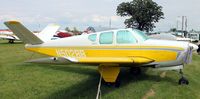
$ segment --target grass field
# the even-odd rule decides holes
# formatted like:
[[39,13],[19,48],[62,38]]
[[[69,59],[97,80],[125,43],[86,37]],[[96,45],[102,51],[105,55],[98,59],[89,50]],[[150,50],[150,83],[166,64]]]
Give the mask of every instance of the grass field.
[[[80,65],[42,65],[26,63],[24,61],[44,56],[30,52],[24,50],[24,44],[21,43],[9,44],[5,41],[0,40],[0,99],[36,99],[40,98],[44,99],[48,98],[65,99],[95,99],[97,90],[97,87],[99,79],[99,75],[97,71],[97,67],[93,67]],[[188,86],[184,86],[178,85],[179,73],[172,71],[162,72],[154,71],[150,69],[143,73],[142,75],[138,76],[131,75],[125,67],[120,74],[121,84],[120,88],[116,88],[109,86],[102,85],[102,99],[200,99],[200,56],[195,54],[193,58],[193,63],[186,66],[184,70],[185,76],[189,79],[190,83]]]

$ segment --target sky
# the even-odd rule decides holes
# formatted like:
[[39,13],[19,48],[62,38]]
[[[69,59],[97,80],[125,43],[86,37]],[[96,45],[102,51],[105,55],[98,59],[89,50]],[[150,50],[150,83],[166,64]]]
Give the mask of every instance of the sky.
[[[109,20],[111,19],[113,28],[125,28],[124,21],[126,19],[116,15],[116,9],[119,4],[123,2],[127,2],[132,0],[0,0],[1,4],[0,9],[0,29],[3,29],[7,27],[3,23],[4,21],[13,20],[17,20],[23,23],[27,27],[31,30],[41,30],[47,25],[51,23],[55,23],[61,25],[61,29],[64,29],[66,26],[71,28],[76,27],[80,30],[83,30],[89,26],[96,26],[109,27]],[[181,27],[181,16],[186,16],[188,21],[188,30],[194,29],[196,30],[200,30],[200,14],[199,12],[200,8],[199,3],[200,5],[200,0],[152,0],[159,4],[163,9],[165,19],[160,20],[156,25],[155,31],[167,31],[171,28],[177,27],[177,20],[179,28]]]

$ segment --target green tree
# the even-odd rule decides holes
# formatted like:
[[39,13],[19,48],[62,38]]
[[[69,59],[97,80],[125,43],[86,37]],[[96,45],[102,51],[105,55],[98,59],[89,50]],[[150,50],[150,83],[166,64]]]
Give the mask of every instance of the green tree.
[[130,18],[126,19],[124,23],[125,23],[126,27],[131,28],[136,28],[140,30],[144,31],[144,30],[148,32],[153,30],[155,27],[154,23],[158,22],[159,20],[164,18],[164,13],[162,11],[162,7],[160,6],[155,2],[151,0],[135,0],[128,2],[124,2],[118,5],[117,10],[117,15],[124,17],[128,17]]
[[70,28],[68,26],[67,28],[66,26],[65,31],[71,32]]
[[72,32],[79,32],[79,30],[75,27],[74,26]]
[[175,28],[171,28],[170,31],[172,32],[176,32],[178,30]]

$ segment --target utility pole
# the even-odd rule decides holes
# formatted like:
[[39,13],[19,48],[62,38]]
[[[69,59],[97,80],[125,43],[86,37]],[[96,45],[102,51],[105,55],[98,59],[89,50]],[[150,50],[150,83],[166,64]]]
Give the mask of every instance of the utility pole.
[[179,25],[178,19],[176,25],[177,23],[176,28],[178,31],[178,23]]
[[111,28],[111,19],[110,17],[109,24],[109,28]]
[[176,29],[179,30],[179,28],[180,16],[177,16],[177,21],[176,25],[177,23]]
[[185,15],[185,31],[187,31],[187,17]]
[[182,16],[182,32],[184,29],[184,16]]

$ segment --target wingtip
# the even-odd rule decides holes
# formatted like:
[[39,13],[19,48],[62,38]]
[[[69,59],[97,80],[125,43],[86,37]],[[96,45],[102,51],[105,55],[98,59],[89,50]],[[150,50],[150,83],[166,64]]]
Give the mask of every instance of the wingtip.
[[5,23],[12,24],[16,24],[20,22],[17,21],[7,21],[3,23],[7,24]]

